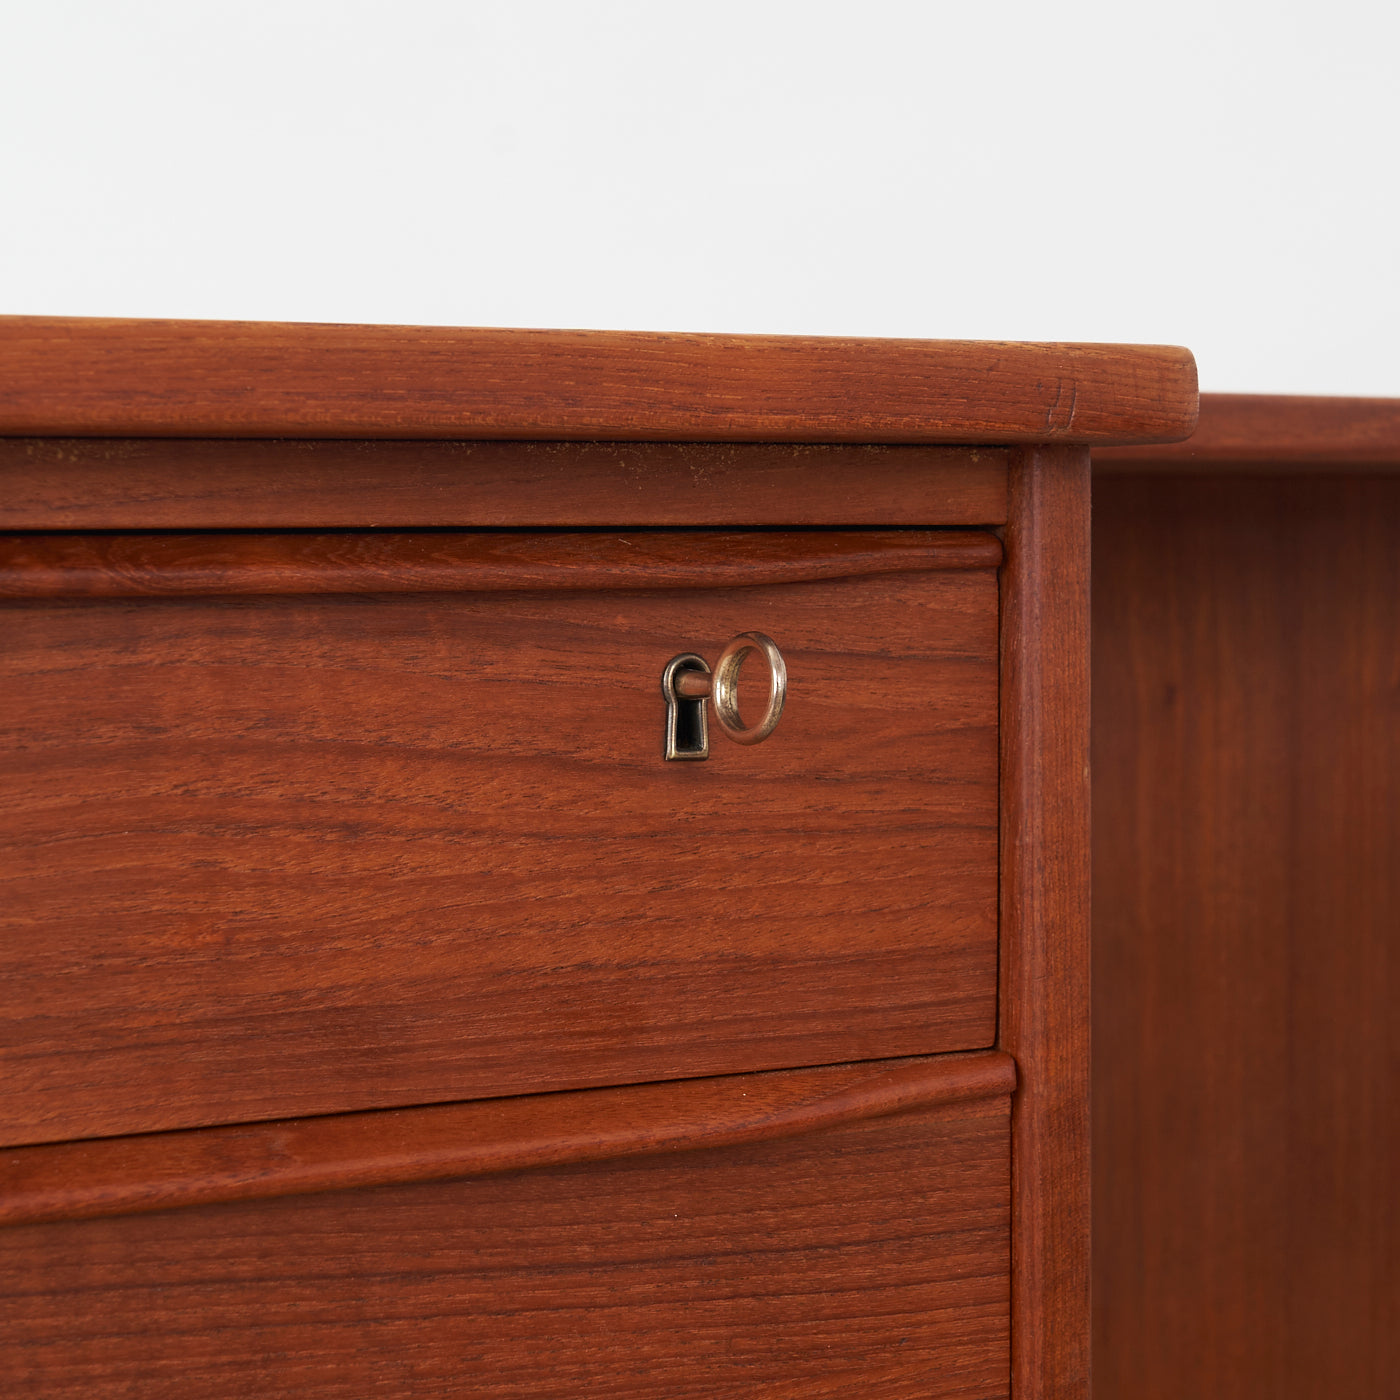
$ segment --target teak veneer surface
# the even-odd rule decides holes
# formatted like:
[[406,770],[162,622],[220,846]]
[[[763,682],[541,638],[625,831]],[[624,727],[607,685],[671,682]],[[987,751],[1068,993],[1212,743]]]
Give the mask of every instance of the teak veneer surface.
[[349,1188],[476,1176],[516,1169],[732,1145],[830,1129],[843,1123],[940,1104],[1011,1095],[1016,1085],[1015,1063],[1005,1052],[988,1051],[576,1091],[13,1148],[0,1152],[0,1226],[96,1217]]
[[27,1398],[242,1400],[251,1395],[316,1400],[460,1395],[568,1400],[594,1394],[650,1400],[857,1395],[884,1400],[995,1400],[1008,1394],[1008,1141],[1005,1097],[862,1121],[798,1137],[712,1150],[559,1167],[453,1182],[381,1188],[0,1230],[0,1328],[7,1334],[6,1381]]
[[0,530],[423,527],[865,526],[996,525],[1006,520],[1007,451],[992,447],[732,443],[0,438]]
[[1345,474],[1400,471],[1400,399],[1264,395],[1202,394],[1199,422],[1188,440],[1148,447],[1106,447],[1093,451],[1095,470],[1104,474],[1157,472],[1248,473],[1276,474],[1282,472]]
[[[945,569],[948,551],[925,535],[924,571],[775,585],[615,591],[13,600],[5,603],[5,864],[0,1008],[9,1019],[4,1140],[30,1142],[992,1046],[996,1034],[998,582],[994,567]],[[714,733],[708,763],[663,763],[661,668],[681,650],[713,657],[738,631],[770,633],[788,657],[789,706],[769,741],[744,749]],[[970,536],[952,547],[994,562],[996,542]]]
[[1105,1400],[1288,1400],[1395,1395],[1400,1369],[1400,638],[1400,476],[1116,477],[1095,484],[1094,567],[1096,1395]]
[[1188,435],[1196,419],[1197,386],[1194,359],[1180,347],[683,334],[23,317],[0,317],[0,436],[596,439],[896,443],[962,443],[1168,441]]

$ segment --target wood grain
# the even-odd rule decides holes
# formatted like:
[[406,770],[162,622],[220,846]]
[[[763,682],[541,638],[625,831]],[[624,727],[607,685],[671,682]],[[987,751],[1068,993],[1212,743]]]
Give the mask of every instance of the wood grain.
[[934,1396],[981,1400],[1007,1396],[1007,1100],[992,1099],[859,1122],[785,1140],[424,1185],[399,1186],[0,1230],[0,1327],[6,1337],[6,1383],[27,1397],[231,1400],[247,1397],[571,1397],[606,1394],[632,1400],[849,1394],[901,1400]]
[[1400,770],[1400,477],[1198,478],[1116,478],[1096,484],[1094,562],[1096,1394],[1104,1400],[1289,1400],[1394,1394],[1400,1358]]
[[1188,441],[1153,447],[1108,447],[1094,452],[1094,470],[1105,473],[1182,472],[1261,472],[1268,475],[1289,471],[1343,473],[1400,471],[1400,399],[1264,395],[1202,394],[1199,422]]
[[1017,1080],[1012,1058],[992,1051],[569,1092],[14,1148],[0,1151],[0,1226],[97,1217],[366,1186],[457,1178],[577,1162],[726,1146],[827,1130],[843,1123],[943,1104],[1012,1094]]
[[1087,1400],[1090,1388],[1089,955],[1089,454],[1071,448],[1027,452],[1012,472],[1002,616],[1002,814],[1001,985],[999,1045],[1016,1057],[1022,1078],[1013,1113],[1013,1395],[1038,1400]]
[[0,598],[305,595],[385,593],[548,591],[631,591],[680,588],[752,587],[917,571],[996,568],[1001,560],[1001,541],[989,533],[861,531],[795,534],[778,532],[633,534],[406,533],[182,534],[37,534],[0,536]]
[[1170,440],[1187,435],[1195,422],[1197,389],[1194,359],[1179,347],[681,334],[24,317],[0,317],[0,436],[604,439],[887,443]]
[[0,438],[0,529],[179,529],[387,527],[865,526],[996,525],[1006,520],[1006,450],[992,447],[826,444],[156,439],[68,438]]
[[[987,569],[885,575],[778,586],[637,592],[15,601],[4,604],[4,807],[0,1008],[8,1018],[3,1140],[31,1142],[987,1047],[995,1040],[997,812],[997,575]],[[708,763],[665,764],[660,671],[682,650],[713,657],[738,631],[773,635],[788,658],[788,705],[773,737],[747,750],[715,736]]]

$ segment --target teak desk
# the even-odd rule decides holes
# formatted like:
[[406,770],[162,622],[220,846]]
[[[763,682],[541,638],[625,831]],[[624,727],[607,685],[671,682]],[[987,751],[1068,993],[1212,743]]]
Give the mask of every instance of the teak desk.
[[[1183,438],[1197,413],[1192,357],[1169,348],[14,319],[0,322],[0,583],[6,704],[1,994],[6,1018],[0,1254],[8,1383],[27,1396],[945,1397],[1086,1400],[1089,1370],[1089,447]],[[679,747],[698,752],[698,714],[710,716],[708,759],[663,757],[667,703],[684,703]],[[725,738],[781,696],[787,704],[762,744]],[[748,644],[735,719],[720,652]]]

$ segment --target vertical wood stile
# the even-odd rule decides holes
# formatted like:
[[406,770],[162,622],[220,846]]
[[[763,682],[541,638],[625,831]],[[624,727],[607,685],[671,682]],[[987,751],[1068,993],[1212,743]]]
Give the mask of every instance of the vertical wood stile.
[[1012,469],[1002,597],[1000,1046],[1016,1057],[1021,1085],[1013,1100],[1012,1393],[1014,1400],[1088,1400],[1090,1378],[1089,845],[1089,452],[1080,448],[1046,447],[1026,450]]

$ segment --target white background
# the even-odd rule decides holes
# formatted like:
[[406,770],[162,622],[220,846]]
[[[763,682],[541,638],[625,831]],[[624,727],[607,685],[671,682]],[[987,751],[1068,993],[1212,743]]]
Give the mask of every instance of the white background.
[[882,3],[493,0],[249,0],[218,4],[197,0],[0,0],[0,312],[1187,343],[1197,352],[1205,389],[1400,395],[1400,2],[1213,0]]

